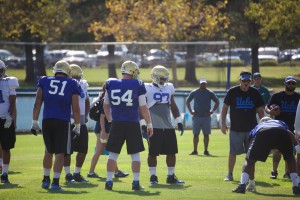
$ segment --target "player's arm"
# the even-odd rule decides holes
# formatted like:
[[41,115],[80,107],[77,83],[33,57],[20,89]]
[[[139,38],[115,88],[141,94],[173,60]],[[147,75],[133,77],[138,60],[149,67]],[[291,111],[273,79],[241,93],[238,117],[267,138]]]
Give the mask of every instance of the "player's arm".
[[151,120],[150,112],[146,104],[146,96],[144,95],[140,95],[139,98],[139,106],[141,114],[146,123],[147,129],[148,137],[151,137],[153,134],[153,128]]
[[87,120],[89,114],[90,108],[90,103],[89,96],[87,96],[85,100],[85,116]]
[[33,110],[33,115],[32,120],[36,120],[37,121],[39,116],[40,110],[43,102],[42,89],[39,87],[38,87],[36,96]]
[[171,110],[172,114],[175,119],[179,117],[180,117],[180,113],[176,103],[172,94],[170,99],[171,103]]
[[111,123],[112,119],[110,109],[110,103],[108,95],[108,93],[105,93],[103,104],[103,107],[105,115],[109,123],[110,121]]
[[11,95],[10,94],[9,99],[10,104],[8,112],[9,112],[13,120],[15,125],[16,125],[16,95]]
[[190,114],[194,115],[194,110],[191,109],[191,107],[190,102],[194,99],[191,98],[187,98],[186,103],[186,105],[190,113]]
[[222,108],[221,115],[221,130],[223,134],[227,134],[226,133],[228,129],[226,123],[226,117],[228,110],[229,106],[228,105],[224,103]]
[[220,102],[219,104],[219,99],[217,99],[213,102],[215,102],[213,109],[210,111],[210,115],[211,114],[217,110],[219,106]]
[[263,106],[259,106],[261,107],[257,108],[257,112],[260,120],[261,119],[264,117],[264,110]]
[[72,108],[74,120],[75,125],[76,124],[80,124],[80,109],[79,105],[78,94],[73,94],[72,97]]

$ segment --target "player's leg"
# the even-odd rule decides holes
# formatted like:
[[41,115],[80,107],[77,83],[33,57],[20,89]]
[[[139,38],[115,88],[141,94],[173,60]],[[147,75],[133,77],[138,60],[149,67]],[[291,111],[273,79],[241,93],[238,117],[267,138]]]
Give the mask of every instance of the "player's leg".
[[199,117],[193,117],[192,119],[193,135],[193,149],[192,153],[189,154],[192,155],[198,155],[198,150],[197,152],[199,140],[199,135],[201,130],[201,126],[200,119]]
[[277,150],[273,150],[273,156],[272,160],[273,164],[273,170],[271,172],[270,178],[273,179],[277,179],[278,171],[277,171],[279,164],[279,163],[281,159],[281,153]]
[[71,161],[71,156],[72,155],[69,154],[65,155],[64,160],[64,169],[66,176],[65,174],[65,178],[66,182],[75,182],[73,178],[73,174],[72,176],[70,167]]
[[211,133],[211,117],[203,117],[202,122],[203,126],[202,124],[202,131],[204,136],[203,140],[204,144],[204,155],[208,156],[210,155],[208,150],[209,140],[209,136]]
[[101,152],[104,150],[106,143],[104,145],[100,140],[100,133],[98,134],[96,134],[96,146],[94,154],[91,160],[91,163],[88,175],[86,176],[93,178],[99,178],[98,174],[95,173],[95,168],[99,159],[100,155],[101,157]]

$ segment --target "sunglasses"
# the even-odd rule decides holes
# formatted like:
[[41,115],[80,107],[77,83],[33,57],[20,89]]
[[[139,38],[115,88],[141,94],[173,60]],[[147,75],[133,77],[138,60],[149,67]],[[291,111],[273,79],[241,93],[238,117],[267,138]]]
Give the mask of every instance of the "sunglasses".
[[244,83],[248,83],[252,81],[248,79],[243,79],[245,80],[240,80]]
[[296,82],[290,81],[291,82],[287,82],[286,85],[296,85]]

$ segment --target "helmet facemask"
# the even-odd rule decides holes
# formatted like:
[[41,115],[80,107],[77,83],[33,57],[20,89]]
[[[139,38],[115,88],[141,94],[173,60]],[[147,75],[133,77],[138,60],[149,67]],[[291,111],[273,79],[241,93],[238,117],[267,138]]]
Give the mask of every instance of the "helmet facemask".
[[2,79],[6,77],[6,73],[5,75],[6,71],[6,66],[4,62],[0,60],[0,79]]
[[165,82],[166,84],[169,80],[169,74],[168,69],[162,66],[158,65],[159,66],[156,66],[152,69],[151,74],[152,81],[161,88],[165,86]]

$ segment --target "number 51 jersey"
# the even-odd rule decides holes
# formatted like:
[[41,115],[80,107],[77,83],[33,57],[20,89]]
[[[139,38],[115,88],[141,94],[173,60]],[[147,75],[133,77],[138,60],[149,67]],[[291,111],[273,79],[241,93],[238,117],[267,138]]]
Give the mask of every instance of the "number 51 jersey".
[[38,82],[38,85],[42,90],[44,105],[43,115],[43,119],[58,119],[66,121],[70,121],[71,113],[72,98],[73,94],[78,94],[82,98],[86,97],[85,96],[78,82],[74,79],[64,77],[50,76],[48,77],[41,77]]

